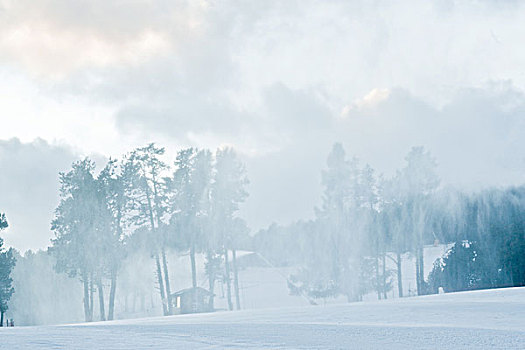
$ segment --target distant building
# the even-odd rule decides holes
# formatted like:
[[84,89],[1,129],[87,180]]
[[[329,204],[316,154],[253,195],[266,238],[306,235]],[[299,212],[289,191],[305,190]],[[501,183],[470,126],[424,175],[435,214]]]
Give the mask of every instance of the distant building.
[[194,287],[181,290],[172,294],[172,300],[174,304],[175,309],[175,313],[185,314],[194,313],[209,312],[213,311],[210,307],[209,302],[210,298],[213,294],[207,290],[203,288],[199,287]]

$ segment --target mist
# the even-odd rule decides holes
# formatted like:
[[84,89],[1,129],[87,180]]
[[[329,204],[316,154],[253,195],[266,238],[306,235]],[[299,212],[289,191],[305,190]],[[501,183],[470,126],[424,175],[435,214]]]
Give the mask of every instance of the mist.
[[[234,324],[274,324],[289,320],[290,336],[277,329],[231,340],[230,344],[326,348],[328,334],[355,334],[358,328],[388,324],[405,327],[429,322],[427,332],[437,331],[431,315],[442,300],[449,330],[464,327],[471,309],[452,310],[461,294],[474,301],[481,294],[520,309],[525,277],[525,53],[525,5],[515,2],[445,0],[422,3],[406,0],[394,4],[382,1],[273,1],[240,3],[236,1],[104,1],[78,2],[8,0],[0,2],[0,326],[42,326],[87,323],[108,333],[110,325],[158,325],[168,340],[176,333],[193,341],[202,328],[210,332],[209,343],[223,348]],[[497,323],[495,310],[486,309],[463,343],[485,347],[479,328],[498,332],[498,344],[512,347],[502,332],[516,332],[514,339],[525,337],[522,331]],[[381,334],[363,340],[362,347],[380,346]],[[428,300],[419,314],[406,311],[420,300]],[[151,345],[155,328],[136,344]],[[76,347],[74,328],[70,342],[58,343],[63,347]],[[347,316],[354,305],[364,318]],[[409,330],[416,338],[425,339],[424,333]],[[332,347],[349,347],[345,339]],[[388,318],[393,307],[398,318]],[[183,323],[189,329],[172,330]]]

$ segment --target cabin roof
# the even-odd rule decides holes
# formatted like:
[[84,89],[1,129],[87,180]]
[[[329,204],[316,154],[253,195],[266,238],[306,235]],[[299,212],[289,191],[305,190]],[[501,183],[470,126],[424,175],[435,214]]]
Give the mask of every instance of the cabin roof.
[[172,296],[180,296],[184,294],[198,292],[209,295],[215,295],[202,287],[190,287],[192,288],[188,288],[180,290],[172,294]]

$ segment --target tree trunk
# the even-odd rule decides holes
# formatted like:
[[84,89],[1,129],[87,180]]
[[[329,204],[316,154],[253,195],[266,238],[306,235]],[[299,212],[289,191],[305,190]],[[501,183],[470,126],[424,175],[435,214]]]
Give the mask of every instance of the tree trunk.
[[421,269],[419,255],[419,247],[417,247],[415,253],[415,259],[416,275],[416,279],[417,295],[421,295]]
[[402,264],[401,255],[398,251],[397,253],[397,258],[396,262],[397,268],[397,276],[398,288],[398,292],[399,298],[402,298],[403,296],[402,274]]
[[209,307],[210,311],[214,311],[214,295],[215,273],[215,267],[214,263],[213,254],[210,252],[207,253],[208,265],[208,274],[209,290],[210,294],[209,303]]
[[195,289],[197,286],[196,268],[195,253],[195,246],[194,242],[192,242],[190,248],[190,255],[191,265],[192,281],[192,285]]
[[111,272],[111,281],[110,290],[108,310],[108,320],[113,320],[114,318],[114,305],[116,292],[117,278],[117,271],[116,267],[114,267]]
[[379,270],[379,258],[378,253],[375,258],[375,265],[376,283],[376,287],[378,300],[381,300],[381,290],[382,290],[381,286]]
[[169,278],[167,261],[166,254],[164,248],[162,246],[161,250],[164,275],[165,284],[167,297],[166,299],[168,304],[168,314],[173,314],[173,307],[171,297],[171,291]]
[[0,317],[0,327],[3,327],[3,325],[4,321],[3,323],[4,317],[4,311],[0,311],[1,316]]
[[89,320],[90,322],[93,321],[94,316],[94,290],[93,277],[91,274],[89,284]]
[[418,248],[418,251],[416,259],[417,259],[417,264],[419,268],[418,273],[418,295],[423,295],[425,294],[424,285],[425,287],[424,270],[424,263],[423,248],[422,246]]
[[[157,250],[155,254],[155,258],[159,288],[162,303],[163,311],[163,315],[165,316],[169,315],[168,302],[166,298],[166,291],[165,291],[159,255]],[[146,195],[148,206],[148,210],[150,223],[151,227],[151,231],[155,240],[157,247],[157,249],[159,245],[159,241],[156,235],[155,220],[154,221],[153,208],[150,196],[150,189],[146,179],[145,181]],[[163,245],[163,242],[160,242],[162,247],[162,253],[163,263],[165,263],[165,257]],[[169,276],[165,275],[165,280],[169,282]],[[167,264],[166,262],[164,272],[167,273]]]
[[386,253],[383,253],[382,256],[382,281],[383,299],[387,299],[386,277]]
[[240,304],[239,286],[238,279],[238,272],[236,256],[236,250],[232,248],[232,263],[233,267],[234,283],[234,289],[236,304],[236,309],[239,310],[241,309]]
[[163,311],[163,315],[166,316],[168,315],[168,311],[166,299],[165,294],[164,284],[163,280],[161,267],[159,255],[157,252],[155,255],[155,260],[157,273],[157,277],[158,281],[160,294]]
[[227,295],[228,307],[230,311],[234,309],[233,308],[231,290],[230,271],[228,253],[228,249],[224,249],[225,263],[225,280],[227,287]]
[[84,307],[85,319],[86,323],[91,321],[89,317],[90,314],[89,309],[90,311],[89,300],[89,283],[88,278],[86,273],[83,273],[83,278],[82,276],[83,284],[84,297],[83,301]]
[[98,293],[99,298],[100,318],[101,321],[105,321],[105,310],[104,299],[103,286],[101,280],[99,279],[97,283]]

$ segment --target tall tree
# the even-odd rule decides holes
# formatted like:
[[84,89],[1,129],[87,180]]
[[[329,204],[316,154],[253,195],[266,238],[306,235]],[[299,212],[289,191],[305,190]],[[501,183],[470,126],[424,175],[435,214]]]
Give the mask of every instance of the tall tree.
[[210,189],[212,170],[212,154],[207,150],[199,150],[192,148],[188,148],[178,152],[175,163],[176,169],[171,180],[171,187],[173,195],[171,202],[172,217],[171,222],[173,227],[172,231],[177,231],[182,242],[181,248],[189,250],[192,278],[192,286],[197,288],[196,253],[205,249],[206,243],[206,231],[209,231]]
[[[110,286],[108,312],[108,320],[114,319],[114,311],[117,282],[117,277],[121,262],[124,257],[123,241],[124,237],[124,227],[128,215],[130,199],[129,194],[132,188],[132,183],[129,175],[119,168],[119,163],[114,159],[110,159],[97,178],[100,193],[103,198],[108,210],[107,213],[111,215],[105,218],[108,220],[108,229],[110,233],[107,238],[104,260],[105,267],[110,280]],[[103,304],[103,297],[101,301]]]
[[342,144],[335,143],[327,159],[327,168],[322,174],[322,183],[324,187],[323,202],[322,208],[318,213],[319,219],[325,223],[326,231],[326,240],[329,245],[329,249],[332,258],[330,278],[335,282],[337,290],[346,295],[348,300],[359,300],[359,280],[361,244],[356,221],[351,219],[351,214],[356,213],[355,209],[359,206],[359,199],[357,185],[359,181],[359,172],[357,159],[348,160]]
[[221,253],[223,254],[225,265],[224,278],[227,288],[227,297],[229,310],[233,310],[233,305],[232,301],[230,267],[228,250],[232,249],[232,235],[234,227],[234,220],[236,212],[239,210],[239,205],[244,202],[248,195],[245,188],[249,182],[246,175],[246,170],[244,164],[239,161],[233,149],[229,148],[223,148],[216,151],[215,173],[214,180],[211,189],[211,213],[216,236],[220,246]]
[[366,252],[373,257],[374,273],[375,271],[374,285],[378,295],[378,299],[386,298],[387,283],[386,254],[386,247],[387,243],[386,232],[386,227],[382,224],[380,212],[382,210],[380,195],[381,190],[373,169],[370,165],[366,164],[364,168],[360,171],[360,178],[358,182],[356,193],[359,203],[359,210],[361,219],[366,221],[364,232],[365,236]]
[[124,165],[124,170],[132,179],[133,185],[130,197],[134,214],[132,216],[132,220],[136,226],[148,225],[151,233],[153,244],[153,254],[155,261],[157,278],[164,316],[172,313],[173,304],[172,306],[170,284],[166,252],[166,243],[165,230],[161,229],[166,214],[168,209],[168,191],[164,174],[169,168],[167,164],[161,159],[165,152],[164,148],[157,147],[154,142],[144,147],[135,149],[128,157]]
[[390,244],[391,249],[396,257],[390,257],[396,265],[396,273],[398,296],[404,297],[403,286],[403,262],[402,255],[409,250],[408,230],[405,226],[407,215],[405,204],[401,190],[400,181],[400,175],[399,172],[392,178],[384,181],[382,186],[383,190],[383,199],[381,216],[383,217],[385,230],[389,230]]
[[422,147],[413,147],[405,158],[406,162],[406,166],[401,170],[400,175],[401,187],[404,205],[408,216],[408,226],[412,236],[413,249],[416,260],[416,282],[418,295],[426,294],[426,289],[424,269],[424,246],[427,236],[432,235],[431,217],[429,203],[429,198],[435,191],[439,184],[439,179],[436,172],[437,163],[430,153]]
[[87,159],[73,163],[72,169],[66,173],[60,173],[60,192],[61,200],[55,211],[55,217],[52,222],[52,229],[55,234],[50,251],[55,255],[57,263],[55,267],[58,272],[64,272],[72,277],[79,276],[84,286],[84,311],[86,321],[93,321],[93,295],[94,285],[100,274],[101,263],[99,254],[102,250],[99,244],[104,244],[100,237],[108,233],[107,221],[103,219],[109,216],[106,210],[105,202],[101,199],[96,181],[93,175],[95,165],[91,160]]

